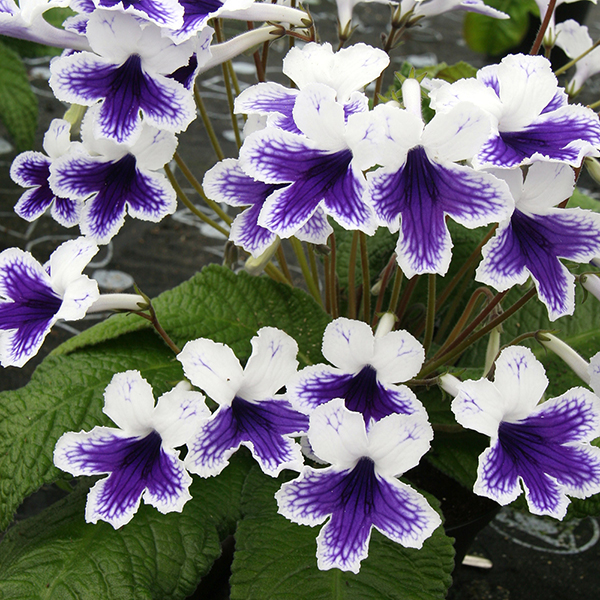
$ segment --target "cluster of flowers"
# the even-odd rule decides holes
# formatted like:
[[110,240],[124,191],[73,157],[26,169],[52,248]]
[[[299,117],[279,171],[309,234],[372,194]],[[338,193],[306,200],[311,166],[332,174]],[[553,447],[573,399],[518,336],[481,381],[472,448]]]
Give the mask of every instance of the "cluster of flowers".
[[[289,335],[275,328],[263,327],[252,340],[252,353],[244,369],[229,347],[204,338],[189,342],[178,356],[187,379],[154,403],[152,389],[136,370],[117,374],[106,389],[104,411],[119,428],[97,427],[90,432],[65,433],[56,444],[54,463],[72,475],[110,474],[96,483],[87,496],[86,520],[94,523],[101,518],[118,528],[133,518],[142,498],[162,512],[181,511],[189,498],[190,472],[205,477],[218,476],[241,445],[249,448],[263,472],[275,478],[284,468],[299,472],[299,477],[282,485],[276,496],[280,513],[295,523],[316,526],[327,521],[317,537],[318,568],[359,571],[361,561],[366,558],[372,528],[406,547],[419,548],[441,523],[440,517],[421,494],[397,478],[416,465],[428,450],[434,434],[423,405],[404,383],[416,375],[425,357],[422,345],[406,331],[390,331],[393,318],[388,314],[374,334],[366,323],[339,317],[327,326],[323,340],[323,354],[331,364],[312,365],[297,372],[297,344]],[[600,492],[600,449],[588,443],[600,435],[600,399],[585,387],[575,388],[560,397],[538,404],[548,383],[542,366],[528,349],[510,346],[497,359],[495,382],[484,379],[461,383],[449,374],[442,379],[444,387],[457,396],[451,406],[459,423],[491,437],[491,447],[482,454],[475,491],[506,505],[520,495],[522,479],[531,512],[563,518],[568,504],[567,494],[582,498]],[[593,385],[600,392],[600,354],[592,361]],[[211,415],[202,394],[191,390],[190,381],[219,405]],[[184,462],[173,448],[187,444]],[[310,459],[312,466],[304,465],[303,453]],[[302,448],[294,438],[303,436]],[[285,386],[286,394],[277,394]]]
[[[401,98],[370,108],[363,90],[390,64],[386,53],[360,43],[335,53],[328,44],[309,43],[288,53],[283,70],[297,88],[263,82],[244,91],[236,100],[236,111],[250,116],[239,158],[223,160],[204,176],[207,196],[244,209],[232,225],[231,240],[256,257],[288,236],[323,245],[332,232],[329,217],[345,228],[373,234],[379,225],[399,233],[396,258],[405,275],[447,273],[452,246],[447,217],[468,228],[497,223],[496,235],[483,248],[476,279],[501,291],[532,278],[552,320],[574,312],[574,278],[559,258],[585,263],[600,255],[600,215],[561,206],[574,190],[574,171],[586,156],[600,156],[600,123],[595,112],[569,102],[545,57],[516,55],[453,84],[429,80],[426,92],[416,78],[403,81]],[[75,475],[110,474],[91,489],[86,510],[87,521],[106,520],[117,528],[131,520],[142,498],[162,512],[181,511],[190,496],[191,472],[203,477],[218,476],[240,445],[248,446],[264,472],[275,477],[285,468],[301,473],[276,493],[280,512],[294,522],[311,525],[326,523],[317,540],[318,567],[357,571],[367,552],[372,527],[407,547],[420,547],[442,521],[423,496],[396,478],[418,464],[434,434],[423,405],[405,383],[417,375],[426,356],[420,343],[405,331],[394,331],[386,318],[375,336],[367,324],[341,318],[327,326],[322,353],[334,366],[316,365],[297,372],[297,343],[281,330],[263,327],[252,341],[253,352],[244,369],[229,347],[202,338],[188,343],[178,356],[188,380],[220,406],[212,415],[203,395],[184,382],[154,402],[153,391],[136,370],[117,374],[105,391],[105,412],[118,427],[66,434],[56,443],[55,465]],[[35,354],[56,319],[78,319],[91,310],[114,308],[137,310],[145,305],[142,296],[100,297],[96,284],[81,273],[93,255],[117,233],[126,214],[156,222],[175,210],[175,191],[159,171],[174,155],[178,134],[195,118],[193,83],[199,73],[282,31],[282,27],[266,26],[222,44],[211,44],[210,17],[284,21],[297,26],[307,25],[304,11],[244,0],[138,0],[58,0],[51,2],[0,0],[0,31],[48,43],[59,39],[41,15],[50,6],[69,6],[78,14],[65,22],[64,42],[71,48],[52,62],[50,84],[58,99],[88,107],[81,126],[81,142],[72,142],[69,121],[54,120],[44,140],[45,153],[25,152],[15,160],[10,174],[26,190],[15,209],[30,221],[48,210],[60,224],[80,227],[83,236],[63,244],[43,267],[27,253],[12,248],[0,254],[0,363],[21,366]],[[459,423],[491,437],[491,447],[481,456],[476,491],[505,505],[521,493],[521,480],[532,512],[563,517],[568,495],[583,497],[600,492],[600,450],[588,444],[600,435],[600,398],[583,387],[538,405],[547,384],[543,369],[529,350],[512,346],[497,359],[495,381],[460,382],[447,375],[441,382],[456,397],[452,406]],[[406,19],[458,8],[498,15],[478,0],[403,0],[399,9]],[[424,94],[436,116],[425,124],[420,106]],[[592,362],[590,384],[600,393],[599,364]],[[305,466],[301,447],[293,438],[302,436],[305,455],[327,467]],[[184,462],[174,448],[188,446]]]

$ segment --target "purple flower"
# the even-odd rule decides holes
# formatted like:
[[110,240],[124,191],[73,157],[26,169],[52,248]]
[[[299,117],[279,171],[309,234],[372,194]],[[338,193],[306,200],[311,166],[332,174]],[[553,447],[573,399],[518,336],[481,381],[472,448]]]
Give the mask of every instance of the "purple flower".
[[205,338],[188,342],[177,358],[182,363],[186,376],[196,386],[202,389],[220,406],[208,421],[199,430],[190,444],[185,461],[187,469],[204,477],[218,475],[227,465],[231,456],[242,445],[248,447],[264,472],[275,477],[284,469],[300,470],[303,461],[299,445],[291,437],[307,431],[308,417],[294,410],[290,404],[276,393],[296,370],[297,343],[289,336],[276,328],[263,327],[251,341],[253,350],[244,370],[229,346]]
[[600,121],[593,111],[580,105],[569,105],[564,90],[559,87],[548,60],[540,56],[511,55],[504,58],[499,65],[486,66],[477,73],[477,79],[462,79],[450,85],[442,85],[431,92],[431,106],[437,111],[446,111],[458,102],[465,101],[474,102],[492,116],[494,125],[492,133],[474,159],[473,164],[477,167],[493,167],[508,168],[543,160],[561,161],[577,167],[585,156],[597,156],[600,143]]
[[99,296],[97,283],[81,273],[98,250],[97,246],[83,237],[63,243],[52,255],[44,266],[40,265],[31,254],[16,248],[10,248],[0,253],[0,365],[21,367],[37,353],[49,331],[57,320],[78,320],[84,317],[87,311]]
[[143,28],[135,17],[118,12],[97,10],[90,16],[86,33],[94,53],[81,52],[54,59],[51,64],[50,84],[57,98],[67,102],[90,106],[99,103],[94,130],[95,137],[109,138],[118,143],[134,143],[141,133],[142,121],[158,128],[173,132],[184,131],[196,115],[192,94],[183,85],[167,76],[188,63],[195,48],[191,41],[176,45],[161,34],[161,29],[150,23]]
[[348,410],[341,399],[336,399],[315,409],[311,416],[308,437],[311,447],[318,458],[332,464],[328,467],[319,469],[305,467],[298,478],[283,485],[276,495],[280,513],[295,523],[313,526],[327,522],[317,537],[317,557],[319,570],[335,568],[358,573],[362,559],[367,558],[370,536],[373,527],[392,540],[406,547],[419,548],[441,523],[440,517],[430,506],[422,495],[395,478],[416,465],[429,447],[433,432],[424,414],[403,415],[397,414],[390,415],[371,425],[367,432],[362,415]]
[[[258,224],[260,212],[267,198],[276,190],[282,188],[285,184],[267,184],[253,179],[244,173],[235,159],[224,159],[206,173],[203,182],[203,188],[209,198],[236,207],[249,207],[236,217],[232,224],[229,239],[257,258],[277,239],[276,234]],[[315,244],[325,244],[332,230],[323,211],[319,208],[307,222],[294,234],[298,239]]]
[[370,198],[380,223],[387,226],[392,232],[400,230],[396,251],[398,263],[409,279],[416,274],[431,273],[446,274],[450,264],[452,243],[446,221],[447,215],[469,229],[507,218],[513,210],[513,201],[505,183],[491,175],[457,162],[472,158],[489,135],[490,127],[489,117],[473,104],[462,101],[446,114],[438,114],[425,126],[421,114],[421,89],[416,79],[407,79],[401,88],[405,110],[401,110],[394,102],[378,106],[369,115],[356,115],[351,118],[353,127],[350,142],[354,150],[355,161],[363,169],[375,164],[382,167],[368,174],[369,190],[365,196]]
[[49,208],[51,215],[57,222],[66,227],[71,227],[79,222],[82,206],[81,202],[56,195],[49,186],[50,167],[54,161],[67,153],[72,145],[70,138],[70,123],[61,119],[54,119],[44,137],[43,146],[47,155],[40,152],[28,151],[20,154],[16,157],[11,166],[11,179],[21,186],[30,188],[20,198],[15,207],[15,211],[19,216],[28,221],[32,221],[38,218]]
[[327,326],[323,339],[322,353],[335,367],[323,364],[308,366],[291,379],[288,385],[288,397],[296,408],[308,414],[317,407],[336,398],[343,398],[349,410],[362,413],[369,427],[372,420],[378,420],[390,414],[399,413],[407,414],[424,413],[424,408],[415,395],[408,387],[396,383],[407,381],[417,374],[424,360],[424,350],[420,343],[406,331],[394,331],[382,336],[374,336],[370,327],[366,323],[339,317]]
[[363,197],[367,185],[362,171],[354,164],[352,151],[348,143],[349,127],[344,112],[344,107],[335,100],[336,94],[335,90],[323,84],[313,82],[299,93],[293,108],[294,122],[303,135],[292,133],[273,126],[269,126],[247,137],[240,151],[240,167],[252,178],[267,184],[283,184],[267,198],[260,212],[258,224],[283,238],[292,236],[307,223],[320,207],[346,229],[358,229],[371,234],[375,231],[374,213]]
[[580,209],[562,209],[555,206],[571,196],[575,185],[573,169],[568,165],[552,163],[535,163],[529,167],[525,180],[521,170],[498,170],[493,173],[507,181],[517,205],[512,216],[501,223],[495,236],[482,250],[483,259],[476,273],[476,279],[503,291],[517,284],[523,284],[531,274],[538,291],[538,295],[547,307],[550,320],[554,320],[562,316],[573,314],[575,303],[574,277],[558,258],[564,258],[584,264],[600,254],[600,214]]
[[100,244],[108,243],[123,224],[126,211],[135,218],[157,222],[176,210],[176,193],[166,178],[155,172],[172,158],[177,144],[175,135],[144,124],[134,144],[119,144],[107,139],[93,139],[93,124],[99,108],[93,107],[88,110],[82,125],[83,147],[77,146],[68,154],[53,162],[50,169],[50,186],[55,193],[84,203],[80,224],[82,233]]
[[521,494],[523,486],[530,511],[535,514],[549,515],[562,520],[569,504],[567,494],[578,498],[585,498],[600,491],[600,449],[588,443],[600,436],[600,399],[585,388],[575,387],[559,397],[540,402],[548,383],[543,367],[528,348],[512,346],[504,349],[496,362],[494,382],[484,379],[463,382],[451,407],[459,424],[491,437],[491,445],[479,458],[478,476],[474,489],[475,493],[488,497],[503,505],[509,504]]
[[103,411],[119,428],[96,427],[90,432],[67,432],[58,440],[54,453],[54,462],[57,467],[74,475],[87,475],[110,474],[98,481],[89,492],[86,507],[86,522],[95,523],[99,520],[107,521],[116,529],[128,523],[138,509],[141,499],[157,508],[162,513],[181,512],[185,503],[191,498],[188,489],[192,480],[174,448],[186,443],[209,413],[201,393],[189,391],[189,384],[181,384],[160,397],[155,408],[152,388],[137,370],[115,374],[104,393],[105,403]]

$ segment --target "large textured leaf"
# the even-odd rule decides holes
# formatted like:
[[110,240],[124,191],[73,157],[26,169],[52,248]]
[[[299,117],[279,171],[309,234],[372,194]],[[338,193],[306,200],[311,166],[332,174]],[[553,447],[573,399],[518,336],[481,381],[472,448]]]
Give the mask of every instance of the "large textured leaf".
[[24,66],[18,54],[0,41],[0,120],[4,125],[16,144],[18,150],[24,150],[32,147],[37,123],[38,109],[37,100],[31,89]]
[[[259,328],[269,325],[277,327],[287,332],[299,343],[301,353],[300,360],[306,362],[319,362],[322,358],[320,351],[322,333],[330,318],[307,293],[262,277],[254,277],[242,272],[238,276],[225,267],[210,265],[186,282],[175,288],[158,296],[153,302],[161,324],[176,343],[182,345],[189,340],[205,337],[230,345],[240,358],[247,358],[251,350],[249,341]],[[149,322],[134,315],[115,315],[106,321],[87,330],[59,347],[54,354],[62,354],[121,335],[127,332],[150,328]]]
[[470,13],[465,17],[464,34],[466,42],[473,50],[494,56],[503,54],[518,46],[525,36],[529,27],[529,14],[539,12],[534,0],[486,0],[485,3],[510,15],[511,19],[501,20],[474,13]]
[[56,441],[66,431],[91,430],[94,426],[110,424],[109,419],[102,413],[104,389],[115,373],[136,368],[154,387],[157,395],[171,388],[183,375],[180,364],[174,360],[172,352],[151,332],[142,332],[99,345],[83,352],[67,356],[48,357],[35,371],[30,383],[21,389],[0,394],[0,526],[3,530],[12,518],[14,512],[26,496],[38,489],[42,484],[52,482],[60,476],[60,472],[53,466],[52,457]]
[[421,550],[407,549],[389,540],[373,530],[368,558],[364,560],[358,575],[337,570],[319,571],[316,565],[316,537],[319,529],[294,524],[276,513],[276,503],[273,496],[283,480],[270,480],[256,469],[248,476],[243,495],[245,514],[236,531],[236,551],[232,569],[231,600],[288,599],[293,596],[297,600],[380,600],[384,598],[391,600],[424,600],[443,599],[451,582],[450,574],[453,567],[453,550],[450,538],[445,535],[441,526],[425,544]]
[[[45,483],[54,481],[60,474],[52,465],[53,449],[58,438],[66,431],[88,430],[97,425],[110,423],[102,412],[104,390],[114,373],[136,368],[153,385],[157,396],[170,388],[182,378],[182,371],[172,352],[154,332],[145,329],[136,331],[147,322],[136,316],[119,316],[90,330],[66,344],[69,354],[63,348],[43,361],[28,385],[21,389],[0,394],[0,527],[5,529],[22,500]],[[251,354],[250,340],[259,328],[266,325],[278,327],[290,333],[299,343],[301,362],[321,361],[322,332],[329,318],[306,293],[263,279],[236,275],[221,267],[209,267],[186,283],[162,295],[156,303],[159,320],[179,345],[201,336],[229,344],[242,360]]]
[[104,521],[92,526],[84,521],[85,496],[88,488],[83,486],[64,500],[12,528],[0,545],[0,598],[14,600],[63,599],[92,600],[146,599],[159,600],[182,600],[194,591],[201,576],[205,574],[221,552],[220,541],[234,530],[236,521],[240,515],[241,492],[249,469],[253,462],[247,454],[233,458],[231,465],[218,477],[206,480],[196,479],[190,488],[193,498],[186,504],[182,513],[161,514],[151,506],[143,504],[131,522],[117,531]]

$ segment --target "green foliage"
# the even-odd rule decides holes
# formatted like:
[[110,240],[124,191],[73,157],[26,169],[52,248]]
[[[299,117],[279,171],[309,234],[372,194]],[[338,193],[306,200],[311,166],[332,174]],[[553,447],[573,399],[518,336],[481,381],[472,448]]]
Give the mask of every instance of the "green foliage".
[[[152,331],[143,328],[147,322],[138,317],[120,315],[74,339],[40,365],[28,385],[21,389],[0,394],[0,527],[5,529],[22,500],[44,484],[54,481],[61,475],[51,462],[55,443],[63,432],[84,430],[111,423],[102,411],[104,389],[115,373],[135,368],[154,386],[156,397],[169,389],[183,377],[181,366],[161,339]],[[188,340],[205,337],[228,344],[243,361],[251,352],[250,340],[261,326],[270,325],[286,331],[298,341],[302,362],[320,361],[322,334],[329,318],[307,294],[263,278],[255,278],[242,274],[237,276],[223,267],[210,266],[187,282],[156,299],[156,310],[162,325],[181,347]]]
[[[319,529],[294,524],[276,513],[276,502],[273,496],[284,480],[285,476],[273,481],[254,468],[247,480],[242,499],[244,516],[236,531],[236,551],[232,568],[231,589],[231,600],[289,599],[292,589],[295,600],[379,600],[383,598],[391,600],[429,600],[445,598],[451,579],[454,554],[451,541],[439,527],[420,550],[405,548],[389,540],[374,530],[371,538],[368,558],[362,562],[360,572],[356,575],[338,570],[319,571],[316,566],[316,539]],[[437,506],[437,500],[427,497],[433,506]]]
[[0,545],[0,599],[31,600],[54,598],[76,598],[80,600],[118,600],[123,599],[182,600],[194,591],[199,580],[221,553],[220,542],[235,530],[235,523],[239,519],[242,488],[253,460],[244,453],[233,458],[229,467],[217,478],[195,480],[190,489],[193,498],[186,504],[182,513],[161,514],[151,506],[142,503],[133,521],[117,530],[103,521],[93,526],[84,522],[86,485],[82,485],[68,497],[38,515],[18,524],[9,531]]
[[31,88],[26,71],[18,54],[0,41],[0,120],[4,125],[20,151],[31,148],[33,144],[37,122],[38,109],[37,100]]
[[464,31],[465,40],[471,49],[492,56],[498,56],[506,53],[520,44],[524,38],[529,28],[530,14],[537,14],[538,10],[534,0],[486,0],[486,4],[510,15],[510,19],[502,20],[475,13],[468,13],[465,18]]

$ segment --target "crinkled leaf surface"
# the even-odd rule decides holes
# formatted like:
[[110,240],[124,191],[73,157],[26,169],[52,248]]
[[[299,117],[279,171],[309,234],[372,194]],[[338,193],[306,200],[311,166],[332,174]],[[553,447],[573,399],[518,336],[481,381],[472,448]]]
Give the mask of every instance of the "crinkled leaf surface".
[[[66,431],[90,430],[93,426],[111,423],[102,412],[104,389],[115,373],[131,369],[139,370],[154,388],[156,397],[176,384],[183,376],[181,366],[161,339],[145,326],[146,321],[134,315],[119,315],[75,338],[39,366],[28,385],[21,389],[0,394],[0,528],[5,529],[23,499],[44,484],[56,480],[60,472],[51,464],[55,442]],[[189,281],[162,295],[156,302],[156,311],[163,326],[180,347],[188,340],[204,337],[229,344],[243,361],[250,355],[250,340],[259,328],[267,325],[279,327],[296,339],[300,348],[299,360],[304,363],[321,361],[322,334],[329,318],[307,294],[269,280],[242,275],[238,276],[221,267],[208,267]]]
[[20,600],[57,599],[98,600],[142,599],[147,600],[182,600],[194,591],[198,582],[221,552],[220,541],[232,532],[239,517],[242,487],[253,461],[246,453],[235,457],[228,468],[217,478],[195,480],[190,489],[193,497],[185,506],[182,513],[161,514],[151,506],[142,504],[132,522],[117,530],[103,521],[93,526],[84,522],[84,511],[87,486],[79,485],[80,489],[38,515],[18,524],[9,531],[0,545],[0,599]]
[[[408,549],[389,540],[374,530],[371,538],[368,558],[362,562],[359,574],[346,573],[339,570],[319,571],[316,565],[316,537],[320,528],[296,525],[277,513],[274,494],[285,479],[290,479],[289,474],[276,480],[270,479],[255,468],[246,481],[243,494],[243,509],[245,514],[236,531],[236,551],[232,568],[231,589],[231,600],[263,600],[288,599],[293,596],[297,600],[380,600],[384,598],[391,600],[429,600],[445,598],[450,583],[454,552],[451,541],[440,526],[425,543],[421,550]],[[430,503],[437,505],[435,499],[429,498]]]
[[[239,358],[243,360],[249,356],[251,349],[249,341],[262,326],[274,326],[284,330],[298,342],[301,354],[299,360],[306,363],[322,361],[320,349],[322,334],[330,318],[313,299],[301,290],[277,283],[265,277],[253,277],[243,272],[236,275],[225,267],[210,265],[186,282],[175,288],[158,296],[153,303],[162,326],[180,347],[190,340],[204,337],[230,345]],[[118,336],[129,331],[151,328],[148,322],[134,315],[115,315],[103,323],[89,329],[59,347],[54,353],[62,354]]]
[[0,41],[0,119],[13,139],[19,151],[32,148],[37,124],[38,110],[37,100],[31,88],[25,68],[18,54]]

